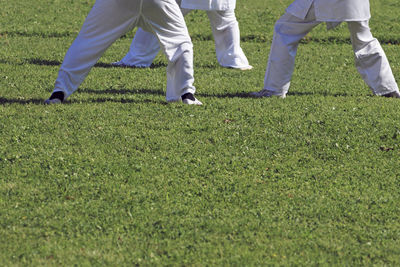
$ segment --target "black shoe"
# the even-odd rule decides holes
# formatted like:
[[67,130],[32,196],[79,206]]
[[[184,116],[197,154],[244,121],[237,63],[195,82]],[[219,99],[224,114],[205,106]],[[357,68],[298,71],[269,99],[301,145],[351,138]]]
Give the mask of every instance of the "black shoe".
[[201,103],[198,99],[196,99],[192,93],[187,93],[181,96],[182,100],[183,105],[184,104],[193,105],[202,105],[202,101]]
[[44,104],[59,104],[63,102],[64,98],[64,96],[65,96],[63,92],[59,91],[55,92],[53,92],[49,99],[45,100]]
[[381,96],[392,98],[400,98],[400,94],[399,91],[395,91],[387,94],[385,94]]

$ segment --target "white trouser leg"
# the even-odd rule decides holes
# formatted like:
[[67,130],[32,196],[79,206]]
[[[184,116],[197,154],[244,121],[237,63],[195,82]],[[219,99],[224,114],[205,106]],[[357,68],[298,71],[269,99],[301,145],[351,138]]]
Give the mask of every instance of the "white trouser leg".
[[363,21],[361,22],[348,22],[348,27],[351,35],[351,39],[355,56],[355,60],[356,66],[363,79],[371,89],[375,95],[384,95],[399,90],[391,69],[387,58],[378,40],[373,37],[369,29],[368,21]]
[[217,59],[220,65],[224,67],[239,68],[244,68],[249,67],[249,63],[240,45],[240,32],[238,23],[235,14],[234,10],[229,10],[225,11],[206,11],[209,18],[215,42],[215,46]]
[[128,30],[138,25],[149,31],[155,32],[169,61],[169,65],[167,69],[167,100],[178,100],[182,94],[189,92],[194,93],[195,89],[193,85],[193,55],[192,44],[180,9],[174,0],[117,0],[113,1],[107,0],[97,0],[87,18],[78,36],[67,52],[56,82],[54,92],[61,91],[65,93],[65,98],[72,94],[84,80],[92,67],[111,44]]
[[[134,67],[150,67],[158,53],[160,49],[159,42],[157,38],[153,33],[144,31],[142,28],[139,28],[135,34],[135,36],[131,44],[129,52],[125,56],[119,63],[129,66]],[[182,9],[182,12],[184,16],[190,12],[190,10]]]
[[[183,15],[179,8],[178,4],[173,0],[147,0],[143,2],[143,12],[145,19],[144,29],[152,32],[156,35],[169,62],[167,69],[167,84],[166,101],[179,101],[181,96],[186,93],[195,93],[195,88],[193,85],[194,80],[193,61],[193,47],[184,19]],[[154,12],[154,1],[160,8],[159,12]]]
[[292,75],[294,68],[298,45],[301,39],[317,25],[321,22],[315,21],[314,7],[312,7],[305,19],[301,19],[286,13],[275,23],[274,34],[265,75],[264,85],[264,89],[268,90],[272,95],[285,96],[289,89]]
[[79,34],[67,52],[60,68],[59,74],[55,84],[54,92],[60,91],[64,92],[65,98],[71,95],[79,86],[84,80],[93,66],[98,60],[107,48],[117,39],[136,24],[138,20],[140,9],[140,0],[120,0],[116,1],[104,0],[97,0],[85,21]]
[[160,50],[160,46],[157,38],[153,33],[144,31],[142,28],[139,28],[136,33],[134,38],[131,44],[129,52],[125,56],[120,62],[125,65],[135,67],[150,67],[155,58]]

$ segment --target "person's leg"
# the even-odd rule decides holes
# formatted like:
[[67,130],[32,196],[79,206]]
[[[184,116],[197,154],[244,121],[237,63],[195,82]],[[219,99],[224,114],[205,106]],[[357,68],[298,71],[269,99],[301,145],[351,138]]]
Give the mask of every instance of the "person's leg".
[[64,100],[74,92],[84,80],[93,66],[110,45],[128,30],[135,26],[139,12],[140,4],[140,0],[120,0],[116,1],[102,0],[97,0],[85,21],[79,34],[67,52],[60,68],[53,93],[62,92],[64,96]]
[[264,82],[264,90],[250,94],[255,97],[267,97],[275,95],[284,98],[289,90],[292,75],[294,68],[298,45],[301,39],[317,25],[321,22],[315,21],[315,12],[313,6],[305,19],[298,18],[288,13],[284,14],[275,24],[273,39],[270,51]]
[[[167,69],[167,87],[166,100],[169,102],[179,101],[187,94],[192,95],[195,93],[193,64],[193,46],[182,14],[177,3],[173,0],[148,0],[143,3],[143,11],[145,23],[141,26],[145,29],[153,32],[157,37],[164,52],[168,59],[169,63]],[[197,99],[194,104],[201,104]],[[157,8],[154,7],[156,2]]]
[[118,66],[123,66],[136,67],[143,68],[150,67],[155,58],[160,50],[160,46],[157,37],[152,33],[144,31],[142,28],[139,28],[135,34],[134,38],[131,44],[129,52],[125,56],[121,61],[113,63],[113,65]]
[[234,10],[229,10],[225,11],[207,11],[211,26],[215,42],[215,47],[217,59],[221,66],[226,67],[247,70],[252,68],[249,64],[248,60],[245,55],[240,45],[240,34],[239,25],[236,18]]
[[355,61],[358,72],[360,73],[363,79],[371,89],[375,95],[386,95],[400,91],[394,77],[387,58],[378,40],[372,36],[367,20],[361,22],[348,22],[348,27],[351,35],[351,39],[355,56]]
[[[156,36],[152,33],[139,28],[135,34],[134,38],[131,44],[130,49],[123,59],[117,62],[111,63],[115,66],[144,68],[150,67],[154,60],[160,50],[159,42]],[[184,16],[190,12],[190,10],[186,9],[181,9]]]

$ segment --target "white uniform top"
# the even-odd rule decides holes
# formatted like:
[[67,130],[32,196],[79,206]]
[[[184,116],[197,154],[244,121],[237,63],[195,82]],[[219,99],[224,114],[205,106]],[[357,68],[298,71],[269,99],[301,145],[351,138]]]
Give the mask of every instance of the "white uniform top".
[[[370,19],[370,9],[369,0],[295,0],[287,9],[286,11],[291,14],[299,18],[304,19],[313,4],[314,4],[316,20],[323,22],[332,22],[355,21],[365,21]],[[192,0],[195,1],[200,1],[198,0]]]
[[227,10],[234,10],[236,5],[236,0],[182,0],[181,5],[182,8],[190,9],[211,10],[220,10],[218,11]]

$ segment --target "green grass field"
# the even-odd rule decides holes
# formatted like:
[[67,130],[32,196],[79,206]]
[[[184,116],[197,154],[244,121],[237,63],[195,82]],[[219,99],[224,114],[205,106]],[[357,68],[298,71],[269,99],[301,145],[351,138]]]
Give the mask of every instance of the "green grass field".
[[[132,69],[112,68],[109,63],[120,59],[128,50],[133,32],[118,40],[104,55],[77,92],[64,105],[46,106],[41,104],[49,96],[65,53],[95,0],[64,1],[58,0],[18,1],[0,0],[0,194],[0,266],[170,265],[189,266],[235,265],[240,266],[273,265],[400,266],[400,101],[373,96],[356,71],[346,24],[328,33],[322,25],[314,30],[300,46],[291,89],[286,99],[251,99],[246,94],[261,89],[275,20],[279,18],[290,1],[256,0],[238,1],[237,13],[242,33],[242,46],[254,68],[248,72],[223,69],[217,63],[208,19],[204,12],[195,11],[186,18],[194,42],[197,96],[205,105],[200,107],[165,104],[165,57],[158,55],[155,69]],[[372,0],[372,32],[380,39],[389,59],[396,78],[400,81],[400,8],[397,0]]]

